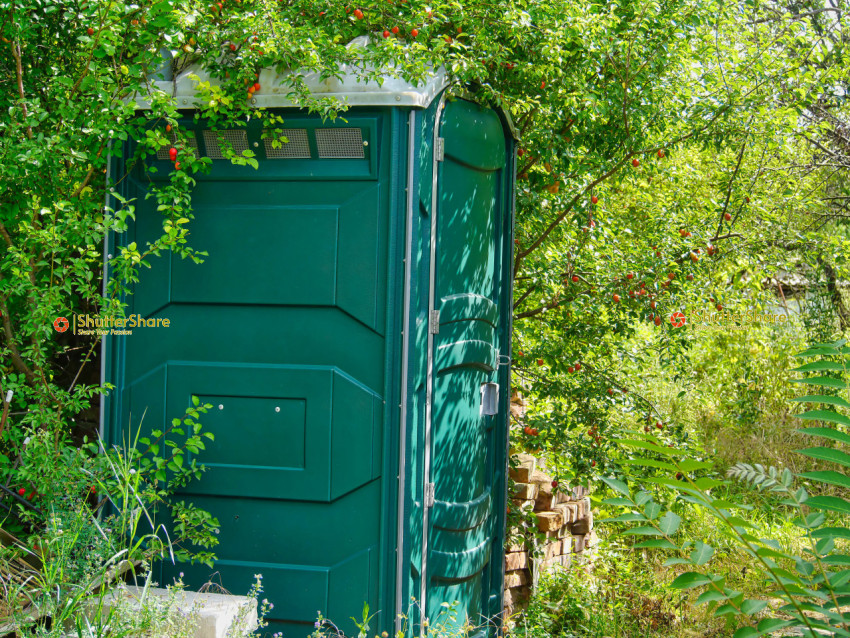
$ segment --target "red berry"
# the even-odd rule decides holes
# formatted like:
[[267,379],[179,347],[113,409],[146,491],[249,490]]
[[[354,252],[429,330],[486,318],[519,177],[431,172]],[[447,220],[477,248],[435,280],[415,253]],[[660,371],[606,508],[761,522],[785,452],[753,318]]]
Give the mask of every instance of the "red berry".
[[617,303],[620,301],[620,297],[619,295],[615,293],[612,298],[615,303]]
[[29,499],[27,500],[34,500],[32,499],[36,496],[36,492],[34,489],[29,495],[27,498]]
[[544,360],[541,358],[537,360],[538,367],[539,366],[543,366],[544,364]]
[[594,196],[591,197],[591,201],[593,204],[597,204],[598,202],[598,197],[594,195]]
[[724,214],[724,219],[727,221],[731,221],[732,217],[730,213],[729,214],[728,212]]
[[572,374],[575,371],[573,367],[571,366],[569,367],[568,368],[568,373]]
[[660,258],[661,257],[661,253],[660,251],[656,251],[656,257]]
[[650,431],[650,430],[649,426],[644,426],[644,429],[645,433],[649,433]]
[[689,281],[693,281],[694,277],[692,274],[688,274],[686,277],[687,280]]
[[632,273],[628,273],[626,277],[630,280],[634,278],[634,274]]
[[354,15],[356,19],[361,20],[363,19],[364,15],[360,9],[356,9],[354,12]]
[[178,170],[182,167],[181,166],[179,162],[175,162],[175,169]]
[[553,489],[555,489],[557,488],[559,483],[558,482],[557,480],[553,480],[551,484]]
[[661,324],[661,318],[660,316],[656,316],[654,319],[654,322],[656,326],[660,326]]
[[652,301],[650,304],[651,309],[655,310],[657,305],[655,301]]
[[415,28],[410,31],[412,37],[415,38],[417,37],[419,33],[417,29],[416,30]]
[[607,393],[608,391],[609,396],[613,396],[614,392],[612,388],[608,388]]
[[87,35],[91,36],[94,35],[95,32],[93,28],[89,27],[86,31]]
[[750,198],[745,196],[745,203],[750,203]]
[[636,291],[633,290],[629,291],[629,296],[632,298],[634,298],[636,293],[634,292]]
[[578,276],[576,275],[574,275],[572,276],[572,280],[574,283],[578,283],[580,280]]
[[166,132],[171,132],[172,128],[172,126],[171,124],[167,124],[165,128]]
[[541,81],[540,89],[543,90],[545,88],[546,84],[546,82],[545,81]]
[[237,48],[235,44],[231,43],[229,46],[230,50],[232,51],[236,51]]
[[383,35],[384,38],[389,38],[391,34],[390,33],[388,30],[384,30],[382,35]]
[[591,463],[591,467],[596,467],[596,462],[594,459]]
[[664,426],[663,425],[661,422],[656,422],[655,427],[660,430],[663,429]]
[[581,370],[581,366],[580,362],[577,362],[574,366],[575,370],[577,371]]
[[717,304],[716,307],[717,311],[722,311],[723,307],[721,304]]
[[394,34],[398,34],[399,32],[399,27],[397,26],[395,26],[391,28],[391,32]]
[[668,277],[670,280],[674,280],[675,278],[675,273],[671,273],[673,272],[669,273],[668,272]]
[[683,474],[680,472],[676,474],[676,479],[678,480],[682,480],[683,478]]
[[176,160],[178,153],[177,149],[173,147],[169,149],[169,156],[172,161]]
[[24,496],[26,493],[26,489],[24,488],[19,488],[18,493],[20,496]]
[[659,158],[663,158],[665,157],[665,153],[663,150],[659,150],[657,154]]
[[632,160],[632,164],[634,167],[638,167],[640,164],[640,162],[636,158]]
[[679,232],[681,237],[685,237],[687,233],[688,232],[684,229],[680,229]]

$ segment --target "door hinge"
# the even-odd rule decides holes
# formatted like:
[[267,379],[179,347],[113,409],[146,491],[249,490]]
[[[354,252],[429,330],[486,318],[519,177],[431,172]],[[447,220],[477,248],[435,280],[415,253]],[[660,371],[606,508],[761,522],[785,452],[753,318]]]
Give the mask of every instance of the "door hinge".
[[437,137],[435,143],[435,157],[436,161],[444,161],[445,151],[445,140],[441,137]]
[[435,500],[435,483],[425,483],[425,489],[424,500],[426,508],[430,508],[434,506]]
[[438,334],[440,325],[440,310],[431,310],[429,317],[429,332],[432,334]]

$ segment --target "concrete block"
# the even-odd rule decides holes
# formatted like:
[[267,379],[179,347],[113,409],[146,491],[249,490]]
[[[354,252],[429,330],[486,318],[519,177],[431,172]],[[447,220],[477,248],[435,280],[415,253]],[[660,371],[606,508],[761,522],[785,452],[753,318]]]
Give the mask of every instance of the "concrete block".
[[576,503],[564,503],[553,506],[552,510],[561,513],[564,519],[565,523],[572,523],[577,520],[578,506]]
[[543,548],[543,557],[545,561],[553,557],[561,554],[562,546],[562,542],[559,538],[558,540],[545,545]]
[[557,530],[564,525],[563,517],[560,513],[554,512],[541,512],[537,514],[538,522],[538,529],[543,532]]
[[530,483],[516,483],[514,489],[513,497],[522,500],[533,500],[537,498],[539,489],[538,484]]
[[505,590],[504,601],[505,606],[515,609],[520,606],[528,600],[530,596],[530,587],[526,586],[515,588]]
[[535,470],[530,478],[530,482],[538,484],[543,484],[551,486],[553,478],[549,475],[540,470]]
[[593,529],[593,515],[591,510],[585,517],[578,520],[572,525],[572,531],[573,535],[585,535],[590,533]]
[[203,593],[188,591],[173,592],[167,589],[149,587],[145,593],[143,587],[121,586],[108,593],[104,601],[104,609],[110,608],[118,597],[122,597],[122,603],[132,609],[143,607],[142,595],[158,598],[164,603],[174,594],[176,608],[188,613],[197,612],[198,622],[193,638],[224,638],[233,624],[240,619],[240,611],[246,607],[241,617],[247,631],[251,631],[257,628],[258,620],[256,600],[248,597],[213,593]]
[[529,483],[532,476],[534,474],[537,462],[536,458],[527,454],[518,454],[519,466],[510,468],[510,477],[515,481],[519,483]]
[[524,570],[518,570],[507,572],[505,575],[505,583],[504,585],[505,589],[510,589],[524,586],[528,584],[530,580],[530,578],[527,570],[523,569]]
[[528,568],[528,551],[522,551],[520,552],[513,552],[505,555],[505,572]]

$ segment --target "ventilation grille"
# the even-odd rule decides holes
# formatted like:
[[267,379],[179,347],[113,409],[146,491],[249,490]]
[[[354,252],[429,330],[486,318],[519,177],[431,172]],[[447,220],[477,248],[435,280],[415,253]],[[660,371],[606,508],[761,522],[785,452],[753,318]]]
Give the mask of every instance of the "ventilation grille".
[[[169,149],[177,143],[177,134],[173,131],[168,134],[171,144],[162,147],[157,150],[156,156],[158,160],[170,160]],[[196,158],[198,154],[198,143],[194,132],[188,132],[186,137],[189,145],[192,150]]]
[[225,152],[231,149],[237,155],[241,155],[243,151],[248,150],[248,145],[247,134],[245,130],[231,130],[217,131],[205,130],[203,133],[207,156],[212,159],[225,159]]
[[[268,129],[264,131],[264,141],[266,157],[270,159],[301,158],[309,159],[311,156],[306,129]],[[279,148],[274,148],[275,139],[280,146]]]
[[319,158],[338,158],[361,159],[365,157],[361,130],[356,128],[331,128],[329,129],[316,129],[315,133]]

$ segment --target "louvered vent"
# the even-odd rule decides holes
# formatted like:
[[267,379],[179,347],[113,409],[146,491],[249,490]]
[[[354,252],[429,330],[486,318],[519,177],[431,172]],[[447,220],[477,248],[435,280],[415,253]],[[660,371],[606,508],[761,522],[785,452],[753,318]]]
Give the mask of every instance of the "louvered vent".
[[315,133],[319,158],[338,158],[361,159],[365,157],[361,130],[354,128],[330,128],[328,129],[316,129]]
[[[266,157],[272,159],[301,158],[311,158],[311,156],[306,129],[269,129],[264,132],[264,140]],[[274,148],[274,145],[279,145],[279,148]]]
[[[177,135],[173,130],[169,135],[171,141],[171,145],[162,147],[158,150],[156,155],[158,160],[170,160],[169,149],[177,143]],[[198,143],[194,132],[187,132],[187,141],[189,145],[193,150],[196,157],[198,153]]]
[[206,130],[203,133],[207,156],[212,159],[225,159],[224,152],[232,149],[235,154],[240,155],[248,148],[247,134],[245,130],[237,129],[233,130],[216,131]]

